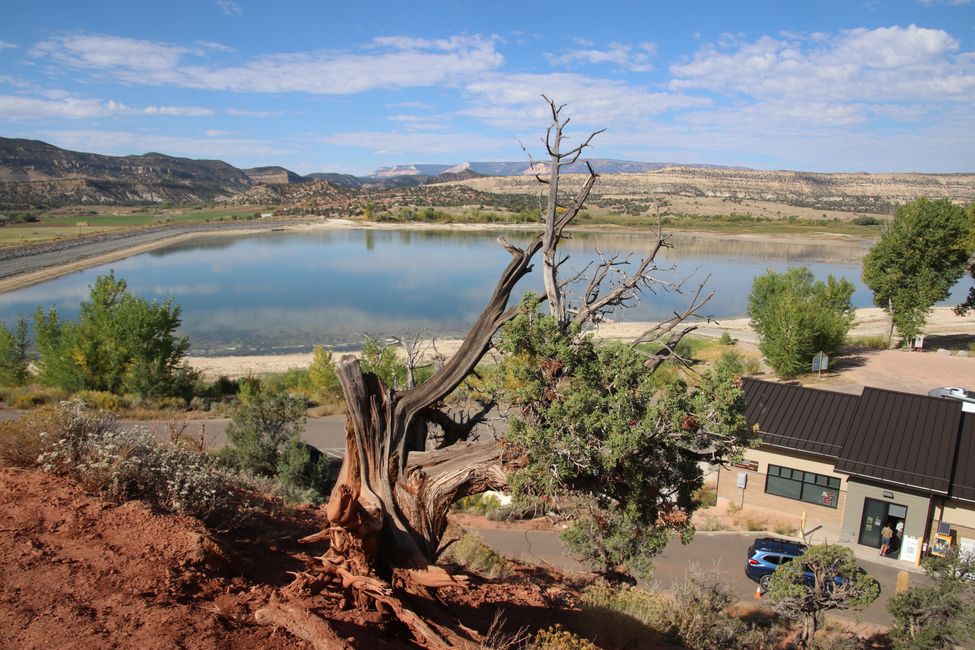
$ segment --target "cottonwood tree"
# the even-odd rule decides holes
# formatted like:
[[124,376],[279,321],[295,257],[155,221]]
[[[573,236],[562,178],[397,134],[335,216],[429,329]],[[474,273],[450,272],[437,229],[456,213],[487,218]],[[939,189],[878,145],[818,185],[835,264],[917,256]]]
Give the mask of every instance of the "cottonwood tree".
[[863,260],[863,281],[873,291],[875,304],[887,313],[889,320],[887,339],[889,346],[894,327],[904,339],[914,338],[922,332],[930,309],[936,303],[949,297],[951,288],[963,274],[971,253],[970,242],[971,226],[962,208],[945,198],[936,201],[920,198],[899,208],[892,222]]
[[836,279],[830,274],[825,282],[817,280],[807,267],[796,267],[781,273],[769,270],[763,275],[755,278],[748,299],[747,311],[754,329],[760,336],[760,349],[776,373],[783,377],[792,377],[807,370],[813,355],[821,351],[832,355],[845,344],[847,336],[855,321],[855,311],[852,304],[854,286],[844,278]]
[[[456,435],[436,449],[426,450],[428,425],[445,420],[443,400],[465,380],[494,345],[497,332],[509,321],[528,327],[537,362],[535,370],[548,385],[541,395],[555,411],[543,415],[539,435],[557,430],[556,404],[561,384],[581,385],[587,376],[573,377],[560,359],[548,356],[545,346],[562,346],[565,358],[584,357],[591,371],[598,351],[583,331],[614,307],[627,304],[647,290],[680,289],[654,277],[656,253],[669,244],[660,231],[651,253],[626,274],[620,258],[608,258],[579,275],[584,291],[573,301],[568,282],[559,278],[559,245],[598,177],[591,167],[583,186],[563,205],[559,191],[561,167],[576,161],[593,137],[566,150],[562,108],[547,99],[553,121],[544,140],[549,162],[548,187],[544,229],[521,248],[499,237],[499,242],[511,256],[487,302],[456,353],[420,385],[396,390],[348,356],[335,368],[347,402],[346,454],[326,511],[329,527],[304,541],[328,540],[329,546],[314,568],[296,581],[295,589],[342,589],[348,602],[398,617],[425,648],[463,647],[478,636],[431,607],[437,588],[463,586],[467,579],[435,564],[450,505],[461,497],[491,489],[506,490],[518,470],[541,476],[567,440],[551,445],[555,455],[531,456],[524,441]],[[587,395],[605,422],[613,408],[604,401],[618,398],[635,416],[615,423],[609,439],[592,426],[581,436],[582,443],[600,446],[590,467],[559,475],[561,493],[600,492],[590,504],[597,510],[644,527],[630,529],[630,537],[658,539],[670,527],[687,531],[688,491],[694,484],[691,459],[735,454],[749,438],[742,421],[733,414],[741,408],[740,389],[706,399],[678,386],[669,386],[662,398],[666,407],[651,408],[659,391],[641,376],[654,373],[693,325],[681,325],[708,300],[698,286],[687,309],[658,326],[647,338],[656,345],[636,363],[619,364],[626,376],[598,378],[602,386]],[[293,607],[276,606],[260,612],[260,619],[282,625],[302,637],[325,642],[338,638],[327,623]],[[527,275],[540,254],[550,315],[541,315],[524,303],[509,304],[518,281]],[[605,489],[633,474],[652,457],[645,474],[661,471],[662,480],[642,482],[647,491]],[[529,427],[540,423],[530,417],[538,403],[523,402],[522,419]],[[532,319],[552,334],[535,338]],[[635,359],[633,352],[615,348],[612,353]]]

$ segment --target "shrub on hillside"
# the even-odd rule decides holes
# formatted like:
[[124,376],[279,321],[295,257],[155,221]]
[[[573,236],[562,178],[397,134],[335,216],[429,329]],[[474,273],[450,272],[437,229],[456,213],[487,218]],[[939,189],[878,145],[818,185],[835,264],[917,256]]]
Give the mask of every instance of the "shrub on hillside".
[[242,380],[239,401],[233,412],[231,422],[227,430],[228,445],[218,453],[222,462],[234,470],[258,477],[275,478],[282,484],[282,496],[289,501],[302,501],[319,502],[325,499],[335,478],[333,464],[321,452],[300,440],[300,434],[305,427],[305,400],[293,396],[278,386],[265,384],[256,379]]
[[46,471],[74,478],[87,488],[117,502],[140,499],[159,511],[195,516],[210,524],[224,524],[237,516],[246,500],[236,480],[221,470],[213,457],[180,446],[160,443],[144,428],[121,428],[112,414],[87,409],[80,401],[61,404],[55,420],[56,426],[41,432],[39,436],[41,451],[36,462]]
[[0,422],[0,465],[23,467],[34,467],[37,463],[38,457],[43,450],[42,432],[59,429],[62,425],[63,411],[52,407],[47,407],[33,411],[14,420]]

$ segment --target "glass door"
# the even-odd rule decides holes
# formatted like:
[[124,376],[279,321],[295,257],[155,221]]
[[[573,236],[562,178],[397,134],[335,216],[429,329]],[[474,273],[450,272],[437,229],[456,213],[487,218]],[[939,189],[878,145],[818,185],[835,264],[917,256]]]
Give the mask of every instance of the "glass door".
[[885,524],[887,516],[888,504],[882,501],[866,498],[864,503],[859,540],[859,544],[869,546],[876,548],[880,548],[881,544],[881,532]]

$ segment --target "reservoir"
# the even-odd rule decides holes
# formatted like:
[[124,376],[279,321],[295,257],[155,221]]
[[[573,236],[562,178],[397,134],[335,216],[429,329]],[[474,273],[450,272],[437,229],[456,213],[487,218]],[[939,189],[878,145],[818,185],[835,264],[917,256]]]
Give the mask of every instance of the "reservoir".
[[[317,343],[340,349],[359,347],[365,333],[378,337],[406,335],[418,331],[437,337],[461,337],[477,317],[510,256],[495,240],[501,234],[517,245],[527,240],[527,231],[325,229],[302,231],[268,232],[242,236],[210,236],[180,243],[0,295],[0,317],[10,328],[20,313],[30,318],[37,306],[56,306],[62,319],[75,319],[95,277],[113,269],[136,295],[161,301],[171,296],[182,308],[182,333],[190,337],[192,355],[221,355],[308,351]],[[659,252],[653,277],[664,282],[654,293],[644,292],[634,307],[613,317],[617,320],[656,321],[684,308],[699,283],[710,277],[706,285],[717,293],[702,312],[717,318],[744,315],[753,278],[771,268],[779,272],[793,266],[808,266],[819,279],[831,274],[847,278],[858,287],[853,299],[856,307],[872,306],[871,293],[862,285],[860,265],[871,241],[848,239],[818,241],[683,234],[670,239],[672,246]],[[576,233],[559,248],[567,258],[560,277],[569,278],[597,259],[629,253],[633,266],[654,246],[654,236],[639,233]],[[539,257],[535,272],[521,281],[518,291],[542,291]],[[967,294],[972,281],[967,277],[956,286],[947,304],[958,304]]]

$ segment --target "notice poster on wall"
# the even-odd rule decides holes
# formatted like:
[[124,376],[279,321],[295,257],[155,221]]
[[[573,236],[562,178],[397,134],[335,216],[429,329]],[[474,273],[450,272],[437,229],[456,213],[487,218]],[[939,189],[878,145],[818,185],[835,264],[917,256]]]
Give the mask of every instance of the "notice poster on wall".
[[904,535],[899,556],[899,558],[897,559],[909,561],[916,563],[917,562],[918,554],[919,538]]

